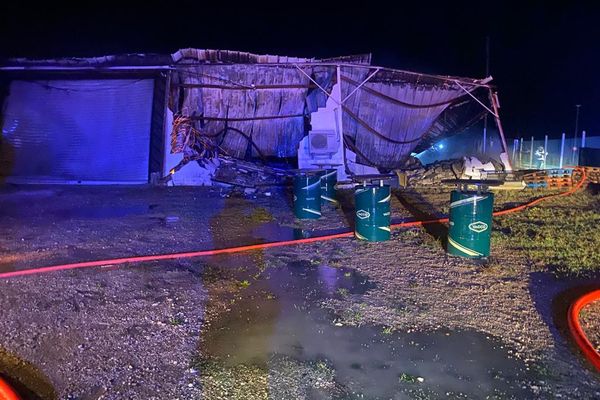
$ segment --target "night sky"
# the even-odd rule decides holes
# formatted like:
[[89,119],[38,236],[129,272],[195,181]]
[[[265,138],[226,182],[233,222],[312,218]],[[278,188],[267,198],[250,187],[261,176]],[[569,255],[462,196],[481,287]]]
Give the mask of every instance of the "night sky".
[[261,6],[249,1],[242,8],[229,1],[212,2],[223,6],[206,6],[203,1],[175,2],[148,1],[124,6],[124,2],[103,2],[90,6],[82,3],[62,7],[56,2],[39,5],[18,3],[0,5],[0,57],[97,56],[111,54],[139,52],[171,53],[182,47],[226,49],[295,56],[322,57],[373,52],[373,64],[430,73],[480,78],[485,76],[485,38],[489,35],[491,44],[491,72],[499,89],[502,118],[508,136],[558,136],[563,131],[573,135],[575,120],[575,104],[582,104],[580,126],[591,134],[600,135],[600,5],[569,3],[561,6],[551,6],[538,2],[502,3],[482,7],[479,2],[446,2],[439,5],[423,1],[422,5],[388,7],[380,2],[363,2],[361,7],[310,2],[281,2],[276,6]]

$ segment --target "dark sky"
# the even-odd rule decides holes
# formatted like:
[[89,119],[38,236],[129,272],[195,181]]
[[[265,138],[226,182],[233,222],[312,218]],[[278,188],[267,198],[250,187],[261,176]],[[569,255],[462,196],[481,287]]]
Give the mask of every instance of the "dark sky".
[[90,6],[83,3],[63,6],[56,2],[39,5],[19,3],[0,5],[0,57],[93,56],[132,52],[154,52],[171,53],[181,47],[215,48],[287,55],[320,57],[372,52],[374,64],[431,73],[475,77],[485,76],[485,36],[491,39],[491,72],[499,89],[502,117],[508,136],[559,135],[563,130],[572,136],[575,120],[575,104],[582,104],[580,127],[600,136],[600,5],[572,2],[551,6],[542,2],[489,2],[484,8],[479,1],[463,2],[450,1],[437,5],[430,1],[411,2],[411,6],[387,6],[380,2],[360,1],[360,8],[348,2],[342,6],[334,3],[282,1],[276,5],[261,6],[250,0],[240,7],[229,1],[212,1],[213,6],[207,6],[204,1],[162,2],[148,0],[140,3],[100,2]]

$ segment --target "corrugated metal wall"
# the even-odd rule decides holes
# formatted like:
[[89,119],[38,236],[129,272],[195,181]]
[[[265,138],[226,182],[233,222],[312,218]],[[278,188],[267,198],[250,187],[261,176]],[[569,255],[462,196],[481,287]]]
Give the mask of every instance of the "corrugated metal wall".
[[14,180],[56,182],[77,181],[97,181],[142,183],[148,181],[150,141],[150,131],[154,83],[152,79],[135,80],[112,79],[100,80],[12,81],[3,114],[1,159],[3,167],[0,173]]
[[[183,89],[183,102],[178,111],[197,120],[196,127],[210,136],[218,136],[214,138],[228,154],[240,158],[244,157],[249,146],[248,139],[250,137],[264,156],[290,157],[296,155],[298,143],[304,135],[304,111],[306,95],[309,87],[307,78],[294,68],[245,65],[210,65],[191,67],[177,70],[181,83],[175,83],[173,87]],[[223,130],[226,126],[244,132],[247,137],[232,130],[223,135]],[[257,155],[252,148],[253,156]]]
[[[360,152],[358,162],[386,168],[400,167],[443,111],[454,101],[464,96],[464,92],[454,84],[440,80],[420,81],[413,76],[404,76],[400,72],[395,74],[382,71],[372,78],[350,97],[344,105],[343,123],[345,135],[351,138]],[[342,98],[347,98],[372,71],[349,67],[342,67]]]

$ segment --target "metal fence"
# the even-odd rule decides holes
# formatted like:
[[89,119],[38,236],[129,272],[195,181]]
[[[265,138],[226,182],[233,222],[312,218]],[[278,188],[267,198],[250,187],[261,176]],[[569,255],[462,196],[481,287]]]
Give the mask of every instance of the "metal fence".
[[580,135],[576,138],[567,138],[565,133],[562,134],[561,139],[549,139],[547,135],[541,138],[537,137],[522,137],[513,141],[512,146],[509,145],[513,167],[516,169],[554,169],[577,165],[579,161],[579,149],[587,146],[596,148],[595,141],[600,145],[600,137],[594,137],[586,138],[586,132],[582,131]]

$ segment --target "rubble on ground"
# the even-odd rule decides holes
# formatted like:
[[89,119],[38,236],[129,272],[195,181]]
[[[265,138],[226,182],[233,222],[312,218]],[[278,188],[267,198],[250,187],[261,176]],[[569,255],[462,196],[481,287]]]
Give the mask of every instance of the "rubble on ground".
[[465,157],[460,159],[440,161],[435,163],[424,166],[419,164],[415,160],[408,165],[419,165],[415,168],[401,171],[406,174],[408,178],[408,187],[427,187],[440,185],[443,180],[467,178],[471,177],[477,179],[482,178],[481,171],[490,171],[503,172],[504,168],[502,164],[494,160],[490,160],[486,163],[483,163],[474,157]]
[[288,173],[284,170],[262,165],[256,163],[243,161],[230,158],[221,158],[219,167],[214,172],[213,181],[219,182],[250,189],[255,189],[259,187],[280,186],[285,185],[288,180]]

